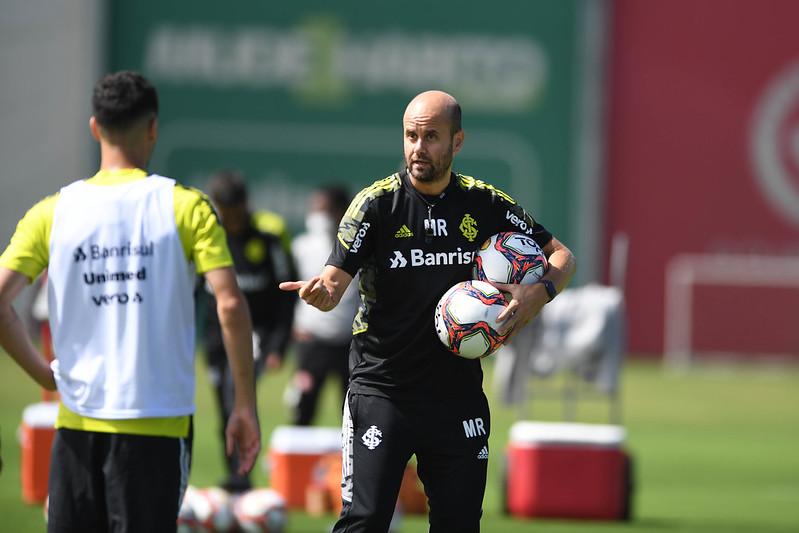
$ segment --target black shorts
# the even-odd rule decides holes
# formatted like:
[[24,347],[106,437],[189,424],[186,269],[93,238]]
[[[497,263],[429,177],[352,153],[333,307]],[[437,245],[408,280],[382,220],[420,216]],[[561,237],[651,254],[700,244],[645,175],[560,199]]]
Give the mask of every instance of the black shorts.
[[488,461],[488,439],[490,432],[490,417],[487,399],[481,390],[445,397],[399,401],[377,396],[349,393],[344,409],[343,448],[342,512],[334,532],[380,532],[388,530],[406,464],[414,453],[417,458],[418,474],[424,485],[430,508],[430,532],[479,532]]
[[145,532],[150,533],[175,532],[178,510],[188,482],[191,459],[191,434],[186,438],[159,437],[80,431],[61,428],[57,430],[52,449],[49,488],[48,532]]

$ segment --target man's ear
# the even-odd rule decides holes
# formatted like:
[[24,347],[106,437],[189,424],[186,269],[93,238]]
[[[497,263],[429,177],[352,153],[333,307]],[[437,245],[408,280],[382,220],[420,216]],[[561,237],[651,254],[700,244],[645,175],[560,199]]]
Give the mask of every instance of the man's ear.
[[460,129],[455,135],[453,139],[453,155],[458,153],[462,148],[465,136],[464,131]]
[[157,140],[158,128],[158,124],[157,117],[153,116],[149,121],[148,126],[148,140],[153,141]]
[[100,142],[100,127],[95,117],[91,116],[89,120],[89,124],[90,132],[93,138],[98,142]]

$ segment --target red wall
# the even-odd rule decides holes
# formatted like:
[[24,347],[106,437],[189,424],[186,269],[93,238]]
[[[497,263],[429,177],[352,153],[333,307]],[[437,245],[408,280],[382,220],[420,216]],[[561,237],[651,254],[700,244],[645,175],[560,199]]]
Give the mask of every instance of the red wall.
[[[625,230],[631,238],[626,291],[630,318],[630,349],[635,353],[661,354],[663,350],[664,277],[666,264],[675,254],[721,252],[799,255],[799,2],[786,0],[616,0],[612,17],[609,128],[609,185],[606,209],[607,244],[612,233]],[[799,353],[799,297],[775,297],[773,292],[744,289],[718,288],[698,291],[695,312],[700,321],[696,340],[702,349],[758,350]],[[751,155],[758,107],[781,78],[784,100],[770,100],[777,110],[769,135],[758,137],[775,148],[761,171]],[[738,329],[746,327],[750,303],[767,314],[756,317],[775,334],[740,335]],[[763,182],[776,183],[785,188],[778,199],[771,199]],[[737,313],[724,313],[733,302],[741,304]],[[784,341],[774,344],[775,335]]]

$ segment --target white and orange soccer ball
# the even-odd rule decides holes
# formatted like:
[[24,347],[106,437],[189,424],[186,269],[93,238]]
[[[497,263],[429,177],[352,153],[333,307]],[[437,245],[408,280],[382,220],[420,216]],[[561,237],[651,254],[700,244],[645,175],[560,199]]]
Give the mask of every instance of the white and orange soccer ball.
[[285,499],[275,490],[263,488],[250,490],[236,499],[233,506],[233,511],[240,530],[244,533],[281,533],[285,530],[287,519],[287,511]]
[[187,505],[191,508],[194,516],[194,531],[198,533],[224,533],[234,531],[236,526],[236,520],[234,514],[230,495],[224,490],[218,487],[211,487],[203,489],[195,489]]
[[479,280],[510,284],[531,284],[537,282],[546,272],[548,268],[548,263],[545,255],[534,239],[522,233],[512,232],[505,232],[494,235],[484,242],[475,257],[473,269],[473,278]]
[[178,514],[177,523],[177,533],[196,533],[198,524],[194,511],[194,503],[198,496],[198,489],[190,485],[189,485],[184,494]]
[[475,359],[485,357],[493,353],[501,347],[508,334],[500,334],[500,325],[496,320],[499,315],[508,305],[503,293],[490,284],[482,281],[473,280],[458,283],[448,290],[440,299],[435,309],[435,327],[439,339],[451,352],[468,359]]

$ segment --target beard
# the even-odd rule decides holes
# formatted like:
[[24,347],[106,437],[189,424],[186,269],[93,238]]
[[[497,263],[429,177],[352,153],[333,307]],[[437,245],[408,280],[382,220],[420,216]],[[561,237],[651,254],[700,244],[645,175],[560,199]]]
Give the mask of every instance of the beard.
[[447,152],[442,155],[437,161],[426,159],[421,160],[427,164],[419,169],[414,168],[413,161],[406,160],[406,166],[410,175],[416,180],[420,182],[431,183],[447,178],[445,174],[452,164],[453,156],[453,150],[451,145]]

